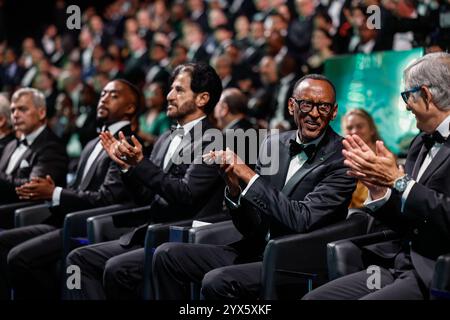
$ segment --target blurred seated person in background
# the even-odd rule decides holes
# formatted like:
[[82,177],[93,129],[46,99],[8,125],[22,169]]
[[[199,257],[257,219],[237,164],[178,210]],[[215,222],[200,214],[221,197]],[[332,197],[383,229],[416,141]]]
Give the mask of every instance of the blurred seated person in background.
[[12,127],[10,107],[10,103],[8,99],[4,96],[0,94],[0,158],[4,149],[9,142],[16,138]]
[[[375,125],[374,121],[370,114],[363,109],[351,109],[342,117],[342,129],[345,136],[350,135],[357,134],[371,149],[375,151],[375,145],[377,140],[382,140]],[[349,208],[361,208],[368,195],[368,189],[359,180],[356,189],[353,194],[351,204],[350,202]]]
[[146,111],[139,117],[139,136],[142,140],[145,148],[150,151],[159,136],[169,129],[172,123],[170,119],[166,114],[165,108],[167,102],[166,98],[167,92],[166,86],[161,82],[153,82],[148,85],[144,91]]
[[55,113],[53,117],[49,121],[49,125],[57,136],[67,145],[71,136],[75,129],[73,104],[70,96],[65,93],[61,93],[56,97],[55,109]]
[[334,56],[334,52],[332,51],[333,39],[330,33],[326,30],[322,28],[317,28],[313,31],[312,40],[312,53],[310,57],[306,60],[306,64],[302,65],[302,72],[306,74],[311,73],[317,73],[322,74],[324,70],[324,65],[326,60],[331,57]]

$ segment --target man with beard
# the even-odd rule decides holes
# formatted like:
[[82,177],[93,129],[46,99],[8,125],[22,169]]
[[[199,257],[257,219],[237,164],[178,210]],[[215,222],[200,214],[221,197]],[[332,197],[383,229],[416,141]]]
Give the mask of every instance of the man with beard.
[[[177,128],[162,135],[156,143],[149,159],[145,159],[142,150],[142,146],[134,137],[131,144],[120,136],[120,141],[107,134],[101,134],[102,143],[110,156],[122,169],[122,177],[126,187],[133,196],[134,201],[140,204],[151,204],[147,219],[149,223],[174,221],[191,218],[199,218],[220,212],[222,208],[224,184],[218,173],[218,165],[205,165],[200,157],[211,141],[208,130],[212,128],[206,116],[211,113],[219,99],[222,91],[221,81],[214,69],[208,65],[200,63],[179,65],[173,72],[170,91],[167,96],[168,104],[167,115],[178,122]],[[76,249],[69,254],[66,261],[67,265],[78,265],[81,270],[81,289],[66,290],[66,297],[72,299],[137,299],[142,296],[143,270],[145,253],[143,247],[144,239],[148,224],[145,224],[124,235],[118,240],[98,244]]]
[[[0,233],[0,284],[2,299],[8,299],[10,294],[9,287],[14,287],[14,299],[45,298],[58,298],[59,286],[55,272],[55,266],[61,254],[62,246],[62,227],[65,215],[71,212],[119,203],[130,200],[125,188],[124,188],[119,169],[104,150],[98,137],[89,142],[82,152],[73,184],[67,188],[57,187],[50,176],[35,178],[16,189],[19,199],[34,200],[44,200],[51,201],[50,216],[41,224],[18,228]],[[141,99],[138,89],[132,84],[125,80],[115,80],[108,83],[103,90],[97,108],[97,119],[104,124],[110,134],[116,134],[120,130],[127,135],[131,135],[130,123],[135,116],[139,108]]]
[[263,251],[269,239],[289,234],[310,232],[346,218],[350,201],[355,187],[355,180],[347,175],[342,156],[342,138],[333,131],[328,123],[336,117],[337,112],[336,95],[333,84],[324,76],[311,74],[303,77],[295,84],[293,93],[288,102],[289,112],[297,126],[296,130],[268,136],[261,146],[261,150],[255,172],[230,150],[211,152],[208,156],[223,164],[227,186],[225,196],[235,227],[244,235],[241,241],[222,246],[202,244],[166,243],[158,247],[153,258],[153,276],[157,299],[181,300],[189,298],[190,282],[201,284],[201,291],[205,299],[257,299],[260,294]]

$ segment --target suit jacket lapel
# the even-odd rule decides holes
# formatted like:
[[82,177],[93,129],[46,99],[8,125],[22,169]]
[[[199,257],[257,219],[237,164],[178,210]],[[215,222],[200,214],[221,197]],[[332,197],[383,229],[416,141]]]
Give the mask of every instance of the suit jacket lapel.
[[446,139],[448,140],[443,144],[438,152],[435,156],[435,157],[428,166],[421,177],[419,181],[421,184],[426,183],[426,182],[436,170],[440,167],[441,163],[447,160],[450,156],[450,139]]
[[[165,168],[164,167],[164,172],[168,172],[173,164],[173,160],[174,160],[184,156],[182,155],[186,152],[192,153],[193,149],[191,144],[195,141],[201,141],[205,130],[209,128],[206,121],[205,122],[206,118],[200,121],[189,131],[189,135],[185,135],[180,143],[176,149],[172,157],[168,162]],[[197,127],[201,127],[201,132],[200,130],[202,136],[196,138],[195,134],[199,132]],[[165,155],[167,151],[163,154]]]
[[273,177],[274,186],[280,191],[284,187],[287,174],[290,165],[291,157],[290,159],[289,142],[291,139],[295,140],[295,135],[297,134],[297,130],[295,130],[287,138],[283,143],[280,143],[279,158],[280,163],[279,168],[278,174]]
[[[85,159],[84,164],[83,164],[78,176],[80,176],[81,181],[80,182],[79,189],[81,190],[85,190],[88,186],[96,170],[98,164],[101,163],[102,159],[108,156],[105,150],[102,149],[92,163],[90,168],[88,170],[83,180],[82,176],[85,169],[85,166],[89,157],[89,156]],[[93,150],[94,150],[96,145],[97,145],[99,139],[96,139],[96,143],[94,143],[94,145],[92,149],[88,154],[90,155]]]
[[7,166],[12,154],[15,150],[17,146],[17,141],[14,141],[9,144],[8,144],[6,148],[4,149],[3,154],[0,160],[0,171],[6,171]]
[[72,186],[76,188],[80,185],[83,174],[87,161],[89,157],[99,140],[99,138],[96,138],[96,139],[88,143],[83,151],[79,160],[79,162],[76,173],[75,180],[72,185]]
[[330,132],[328,128],[328,132],[325,132],[324,136],[317,147],[317,152],[312,159],[308,161],[292,176],[286,184],[281,191],[288,196],[292,192],[296,185],[308,174],[314,169],[321,164],[326,162],[328,158],[332,156],[336,152],[336,148],[327,148],[330,144],[330,136],[335,136],[333,131]]
[[418,156],[414,164],[414,166],[412,172],[412,178],[415,179],[416,179],[421,166],[427,154],[427,150],[425,147],[425,145],[422,145]]
[[307,161],[289,180],[282,190],[283,194],[289,195],[300,181],[315,168],[323,163],[325,163],[327,159],[333,155],[336,152],[334,151],[327,152],[329,153],[322,152],[322,154],[315,157],[313,162]]

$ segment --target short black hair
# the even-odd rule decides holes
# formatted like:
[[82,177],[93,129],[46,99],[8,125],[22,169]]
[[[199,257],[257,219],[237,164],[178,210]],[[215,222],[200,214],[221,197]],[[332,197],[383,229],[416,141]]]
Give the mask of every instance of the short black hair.
[[141,109],[144,104],[143,96],[140,91],[138,87],[129,81],[125,79],[121,78],[112,80],[113,81],[117,81],[122,83],[126,85],[130,90],[131,91],[135,101],[134,100],[135,106],[135,111],[133,114],[133,116],[139,113]]
[[302,81],[310,79],[314,80],[318,80],[327,82],[332,88],[334,96],[334,104],[336,101],[336,89],[334,85],[331,81],[331,80],[326,77],[326,76],[318,74],[308,74],[302,77],[295,83],[294,90],[295,91]]
[[200,62],[202,63],[192,63],[182,64],[176,67],[173,72],[170,80],[171,84],[180,73],[185,72],[189,73],[191,77],[191,90],[195,93],[207,92],[209,95],[209,100],[204,109],[205,114],[210,114],[219,100],[222,92],[222,84],[220,79],[218,75],[214,69],[210,65]]

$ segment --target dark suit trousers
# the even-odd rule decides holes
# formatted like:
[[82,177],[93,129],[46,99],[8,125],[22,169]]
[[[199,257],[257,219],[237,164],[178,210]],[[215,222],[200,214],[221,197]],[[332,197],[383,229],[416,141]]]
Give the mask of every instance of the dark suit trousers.
[[66,262],[66,267],[70,265],[77,265],[81,271],[81,289],[64,289],[64,299],[75,300],[87,300],[120,299],[137,299],[142,298],[143,282],[144,250],[141,246],[137,245],[130,247],[121,246],[118,240],[95,244],[73,250],[67,257]]
[[158,247],[153,258],[153,276],[156,298],[160,300],[166,300],[189,299],[190,282],[202,285],[201,293],[204,299],[213,300],[244,298],[253,299],[260,295],[262,262],[235,265],[234,263],[239,253],[233,248],[229,246],[206,245],[178,243],[165,243]]
[[369,289],[366,282],[371,275],[365,270],[342,277],[332,281],[312,291],[304,296],[302,300],[394,300],[423,300],[426,298],[423,292],[423,288],[419,282],[418,276],[414,270],[409,270],[396,274],[385,268],[380,268],[381,274],[380,289]]
[[14,299],[42,299],[57,298],[59,291],[55,263],[58,259],[61,252],[61,230],[49,225],[34,225],[0,232],[0,299],[9,299],[11,291],[9,288],[14,287]]

